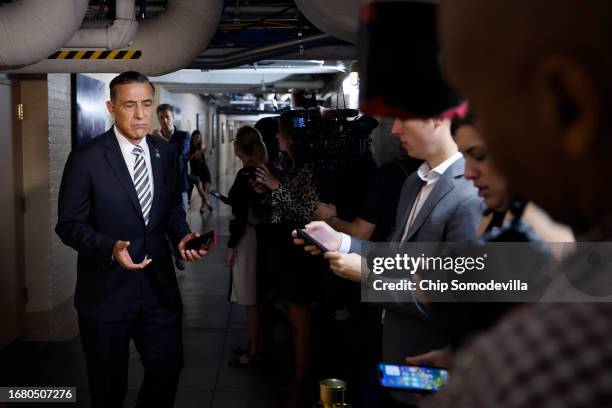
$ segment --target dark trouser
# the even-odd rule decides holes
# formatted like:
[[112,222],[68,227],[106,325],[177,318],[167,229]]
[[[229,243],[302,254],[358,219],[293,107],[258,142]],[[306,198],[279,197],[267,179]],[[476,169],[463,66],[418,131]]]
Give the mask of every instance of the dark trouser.
[[183,354],[181,330],[181,313],[168,307],[155,284],[156,280],[145,274],[153,271],[129,271],[129,273],[142,273],[143,277],[128,320],[117,322],[105,322],[92,319],[79,315],[79,323],[82,345],[86,356],[89,386],[91,395],[92,408],[122,408],[127,389],[129,354],[129,341],[133,339],[144,367],[144,378],[138,397],[136,408],[147,407],[171,408],[174,403],[180,372],[183,366]]

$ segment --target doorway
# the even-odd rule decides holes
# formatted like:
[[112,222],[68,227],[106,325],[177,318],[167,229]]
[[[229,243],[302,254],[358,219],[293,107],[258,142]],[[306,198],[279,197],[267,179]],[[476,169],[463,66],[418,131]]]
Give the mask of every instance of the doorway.
[[22,165],[22,152],[20,134],[20,123],[18,119],[19,86],[17,82],[0,78],[0,145],[0,208],[0,320],[1,324],[0,335],[0,351],[22,335],[25,310],[25,283],[23,263]]

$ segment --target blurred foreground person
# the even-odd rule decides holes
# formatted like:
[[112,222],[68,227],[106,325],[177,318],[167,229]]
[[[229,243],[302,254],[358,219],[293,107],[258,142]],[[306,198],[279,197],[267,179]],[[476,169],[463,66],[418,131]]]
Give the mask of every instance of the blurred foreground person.
[[[441,35],[449,80],[471,100],[480,118],[483,136],[500,171],[507,179],[509,188],[535,201],[554,218],[569,225],[582,241],[612,241],[611,177],[609,165],[612,154],[610,120],[612,113],[612,47],[609,39],[612,33],[612,2],[600,0],[583,3],[570,0],[513,1],[445,0],[441,6]],[[454,372],[446,389],[427,403],[427,407],[607,407],[612,405],[612,350],[609,340],[612,336],[612,304],[606,301],[612,292],[609,250],[598,253],[600,262],[592,263],[592,251],[581,252],[580,247],[564,263],[564,274],[574,279],[574,287],[563,287],[554,297],[571,301],[538,304],[511,315],[457,356]],[[591,302],[571,302],[574,292],[593,294]]]

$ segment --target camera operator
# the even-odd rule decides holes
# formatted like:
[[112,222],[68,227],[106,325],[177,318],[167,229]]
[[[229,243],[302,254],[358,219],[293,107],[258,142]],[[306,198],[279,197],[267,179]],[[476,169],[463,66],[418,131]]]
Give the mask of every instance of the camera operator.
[[422,161],[406,155],[400,144],[399,148],[402,152],[402,156],[382,165],[374,172],[370,178],[365,199],[362,203],[356,217],[351,222],[340,219],[335,205],[326,203],[318,203],[316,217],[318,221],[324,221],[338,231],[366,240],[377,242],[385,241],[391,233],[395,222],[395,215],[403,184],[407,177],[415,171],[421,165]]

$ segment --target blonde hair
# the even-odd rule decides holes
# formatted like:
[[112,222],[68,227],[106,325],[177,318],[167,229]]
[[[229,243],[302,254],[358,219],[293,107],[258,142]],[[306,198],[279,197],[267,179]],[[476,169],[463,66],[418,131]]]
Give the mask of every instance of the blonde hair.
[[234,143],[244,154],[250,157],[258,164],[265,163],[268,159],[267,150],[262,137],[258,130],[256,128],[249,126],[242,126],[237,130]]

